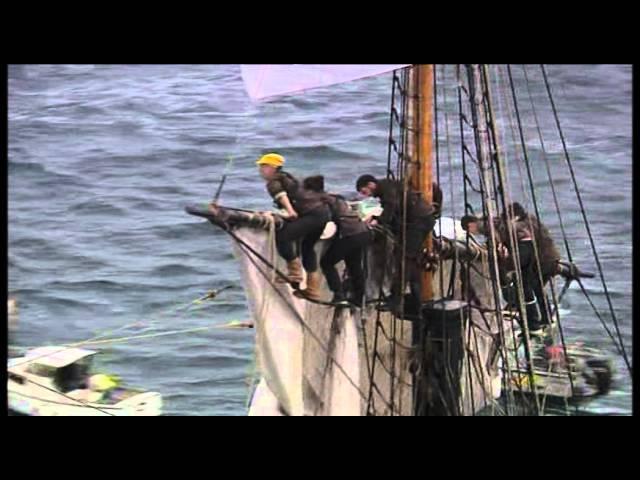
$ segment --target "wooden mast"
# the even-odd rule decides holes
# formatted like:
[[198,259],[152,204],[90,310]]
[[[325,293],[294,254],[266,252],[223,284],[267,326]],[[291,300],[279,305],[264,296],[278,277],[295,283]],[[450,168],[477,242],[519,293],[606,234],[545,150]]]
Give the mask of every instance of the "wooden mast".
[[[434,66],[430,64],[419,66],[419,113],[419,141],[420,143],[418,151],[420,191],[423,193],[424,198],[427,202],[432,203],[433,196],[432,187],[433,177],[432,173],[433,147],[432,135],[433,129],[433,105],[434,97],[433,84]],[[422,287],[422,301],[433,300],[433,289],[432,280],[433,276],[431,272],[423,272]],[[432,240],[430,234],[426,241],[426,248],[429,253],[432,249]]]
[[[409,82],[408,123],[408,154],[413,168],[410,169],[410,183],[412,188],[422,193],[423,197],[428,203],[432,203],[432,184],[433,180],[432,169],[433,145],[433,104],[434,98],[433,91],[434,65],[429,64],[425,65],[416,65],[411,68]],[[422,302],[433,299],[432,272],[423,272],[422,285]],[[426,250],[431,251],[432,245],[431,235],[425,243]]]
[[[411,188],[422,193],[424,199],[428,202],[432,203],[432,141],[433,119],[433,79],[434,65],[414,65],[409,72],[408,86],[407,119],[407,150],[409,166],[409,183]],[[413,414],[419,416],[427,415],[432,409],[433,402],[432,395],[429,391],[429,385],[433,384],[433,366],[431,348],[427,340],[428,322],[423,321],[412,322],[412,343],[415,354],[419,360],[421,374],[412,374],[412,404]],[[421,302],[431,301],[434,297],[431,272],[422,272],[422,281]],[[424,246],[430,251],[432,242],[429,234]],[[422,317],[421,307],[418,315]]]

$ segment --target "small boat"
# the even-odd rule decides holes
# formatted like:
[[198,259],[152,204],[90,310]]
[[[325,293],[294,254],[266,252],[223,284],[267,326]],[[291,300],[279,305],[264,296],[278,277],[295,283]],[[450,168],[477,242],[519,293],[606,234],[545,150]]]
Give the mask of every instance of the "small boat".
[[14,415],[45,416],[160,416],[162,408],[161,394],[122,386],[114,377],[99,373],[91,373],[92,362],[96,351],[58,346],[47,346],[30,350],[24,356],[8,359],[8,401],[9,413]]
[[[511,355],[510,388],[514,393],[521,393],[527,395],[535,392],[551,401],[578,403],[585,403],[595,398],[609,393],[614,379],[614,368],[612,358],[603,351],[595,348],[586,346],[580,342],[566,344],[566,357],[564,349],[561,345],[544,345],[541,340],[532,340],[532,349],[533,369],[530,374],[526,366],[526,361],[522,360],[524,353],[518,356],[514,350],[510,351]],[[524,341],[520,341],[518,349],[524,350]],[[504,374],[509,375],[505,368]],[[516,357],[520,358],[519,362]]]

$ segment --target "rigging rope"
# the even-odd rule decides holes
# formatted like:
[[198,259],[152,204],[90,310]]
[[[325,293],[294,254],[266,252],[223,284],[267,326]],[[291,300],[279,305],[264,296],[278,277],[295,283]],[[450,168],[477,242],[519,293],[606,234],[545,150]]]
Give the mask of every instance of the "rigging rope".
[[[458,234],[455,222],[456,216],[456,205],[454,191],[453,173],[454,171],[451,148],[451,137],[449,127],[448,98],[446,86],[443,86],[443,100],[447,161],[449,170],[450,198],[452,217],[454,221],[454,238],[457,238]],[[445,293],[441,286],[441,294],[442,298],[455,298],[455,281],[457,273],[458,262],[461,262],[458,254],[458,250],[454,248],[454,254],[451,264],[450,280],[447,292]],[[474,387],[473,384],[471,365],[472,360],[471,356],[467,355],[467,379],[470,392],[471,404],[472,412],[475,413]],[[469,282],[470,272],[467,267],[466,274],[466,291],[460,292],[462,297],[467,300],[466,310],[468,323],[470,326],[472,319],[469,297]],[[467,183],[463,180],[463,187],[465,215],[468,210],[468,196]],[[462,119],[460,89],[458,89],[458,104],[460,116],[460,123]],[[443,82],[445,85],[446,73],[445,64],[441,67]],[[466,161],[462,159],[463,177],[466,175]],[[460,83],[459,74],[459,70],[456,70],[458,77],[458,84]],[[468,233],[467,238],[466,246],[468,250]],[[461,267],[460,274],[462,278],[463,271]],[[461,139],[463,138],[463,133],[461,129]],[[467,265],[468,267],[470,259],[467,259]],[[470,328],[467,343],[470,338]],[[465,141],[461,140],[463,146]],[[438,143],[438,137],[435,142]],[[460,126],[462,129],[462,122]]]
[[[440,188],[441,183],[440,170],[440,158],[439,151],[440,135],[439,137],[438,94],[437,69],[434,64],[433,86],[434,96],[434,114],[435,136],[436,177],[437,184]],[[444,289],[444,274],[443,270],[444,260],[440,254],[438,267],[439,273],[439,284],[441,295]],[[439,231],[442,232],[442,205],[440,205],[440,213],[438,220]],[[442,83],[445,84],[445,75],[444,64],[442,67]],[[446,101],[444,107],[446,110]]]
[[566,143],[563,131],[561,127],[559,118],[553,98],[550,85],[544,65],[540,65],[544,80],[545,86],[563,148],[564,155],[570,174],[584,223],[588,236],[590,244],[598,270],[611,315],[620,343],[625,363],[630,374],[632,374],[632,367],[627,355],[622,336],[605,280],[603,270],[597,252],[584,206],[580,193]]
[[[540,251],[538,247],[538,232],[542,228],[541,224],[540,215],[530,163],[522,126],[522,123],[518,106],[517,98],[510,65],[506,66],[509,79],[509,85],[512,96],[513,103],[523,156],[528,178],[532,201],[534,207],[536,222],[538,223],[537,228],[534,228],[530,214],[527,218],[528,225],[531,236],[531,241],[534,254],[535,266],[534,270],[542,293],[542,299],[537,299],[537,308],[542,300],[542,308],[547,316],[550,326],[552,321],[550,309],[547,298],[544,292],[544,286],[540,258]],[[558,314],[557,323],[563,349],[566,353],[566,344],[560,319]],[[507,99],[506,101],[514,144],[515,145],[515,137],[513,129],[513,120]],[[509,221],[508,225],[511,226],[512,217],[516,214],[507,209],[506,203],[504,206]],[[573,396],[575,391],[572,377],[568,376]],[[517,238],[515,232],[512,232],[512,242],[517,243]],[[516,160],[520,161],[519,149],[515,149]],[[520,264],[519,256],[514,256],[516,265]],[[526,192],[524,188],[524,179],[521,179],[523,188],[523,195],[526,196]],[[532,389],[536,383],[531,379],[530,384]],[[543,406],[546,401],[546,393],[543,399]],[[531,357],[530,360],[533,369],[533,358]],[[525,346],[527,350],[530,348],[525,342]],[[532,356],[532,352],[530,352],[527,357]],[[518,274],[520,269],[516,268]],[[550,287],[553,289],[553,282]]]
[[[521,320],[521,327],[524,334],[523,342],[524,346],[530,385],[532,389],[535,384],[534,377],[534,360],[529,335],[528,323],[526,310],[523,311],[523,303],[527,300],[523,292],[524,283],[521,270],[518,266],[521,265],[520,260],[517,235],[512,225],[515,215],[507,206],[507,202],[502,201],[509,232],[510,249],[512,253],[520,302],[518,306]],[[515,148],[516,142],[514,123],[508,97],[506,93],[506,88],[502,85],[501,91],[507,111],[517,165],[519,169],[523,198],[527,197],[524,179],[520,166],[521,158],[519,154],[519,150]],[[519,112],[515,103],[516,114],[528,177],[530,182],[537,222],[539,222],[539,215],[527,152],[520,120]],[[535,272],[537,274],[541,289],[544,289],[541,274],[537,236],[530,217],[526,217],[531,234],[531,242],[536,263]],[[532,392],[535,396],[537,413],[541,414],[544,410],[540,408],[537,392]],[[498,70],[498,85],[500,86],[500,80],[504,78],[504,73]],[[543,298],[543,309],[547,306],[546,298]],[[572,378],[568,378],[571,383],[573,392]],[[516,349],[516,360],[519,354]],[[565,338],[561,333],[563,343]],[[543,406],[545,402],[546,397],[542,401]],[[512,89],[512,94],[516,95]]]
[[[496,311],[498,325],[501,330],[501,338],[505,340],[502,310],[502,298],[499,289],[499,270],[498,265],[496,236],[493,212],[494,203],[498,201],[496,186],[491,184],[494,179],[493,171],[488,171],[494,169],[494,160],[498,160],[492,148],[489,126],[494,132],[495,128],[489,118],[490,112],[485,110],[483,115],[479,115],[478,109],[484,105],[487,94],[485,77],[479,65],[468,66],[469,89],[474,101],[476,108],[472,110],[474,124],[476,125],[475,134],[477,153],[480,164],[480,176],[483,206],[489,229],[488,242],[488,250],[490,266],[489,270],[492,278],[491,284]],[[532,364],[528,339],[528,327],[526,321],[523,321],[527,350],[528,366],[530,378],[533,378]],[[521,318],[526,318],[522,300],[519,304]],[[518,287],[518,294],[523,298],[521,278],[519,278]],[[487,150],[483,155],[483,142],[486,138],[486,142],[484,146]],[[536,396],[536,411],[539,412],[538,400]],[[481,138],[480,133],[486,135],[485,139]],[[516,275],[518,280],[518,269],[516,269]],[[517,251],[515,251],[516,257],[517,263]]]

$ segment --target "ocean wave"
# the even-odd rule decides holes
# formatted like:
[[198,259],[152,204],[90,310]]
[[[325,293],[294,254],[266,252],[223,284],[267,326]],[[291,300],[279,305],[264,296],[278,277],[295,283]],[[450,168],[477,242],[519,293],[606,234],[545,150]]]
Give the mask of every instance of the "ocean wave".
[[186,223],[163,226],[158,226],[151,228],[151,233],[158,238],[165,240],[173,240],[190,238],[190,239],[202,237],[205,238],[211,238],[214,236],[217,229],[213,229],[208,222],[190,222]]
[[209,272],[204,272],[192,267],[180,264],[171,264],[167,265],[162,265],[157,267],[152,270],[151,275],[163,277],[164,276],[169,276],[173,277],[176,276],[199,275],[205,275]]
[[[223,356],[212,356],[196,355],[194,356],[177,356],[172,359],[176,367],[181,365],[185,367],[196,368],[201,367],[211,369],[218,369],[245,367],[249,358],[245,358],[240,356],[235,357]],[[198,384],[206,380],[195,380],[191,378],[187,378],[180,383],[191,384],[192,381]],[[213,381],[212,379],[205,381]]]
[[69,212],[79,213],[87,216],[100,215],[121,216],[126,215],[127,211],[112,204],[104,200],[93,200],[95,201],[77,203],[68,208]]
[[55,172],[48,169],[42,164],[37,162],[20,162],[9,160],[9,168],[8,168],[10,180],[12,184],[17,180],[24,180],[29,179],[31,187],[38,187],[39,194],[45,191],[49,192],[53,191],[60,192],[63,187],[86,187],[87,183],[80,177],[72,174]]
[[47,290],[52,291],[58,289],[80,291],[90,291],[95,290],[105,292],[120,292],[134,290],[143,286],[142,285],[130,283],[107,280],[97,280],[75,281],[69,282],[56,280],[46,284]]
[[[308,160],[315,163],[324,160],[344,161],[350,159],[361,159],[361,156],[347,150],[328,145],[317,145],[299,146],[291,147],[284,145],[280,148],[276,149],[278,153],[284,156],[290,162],[291,166],[296,165],[296,162]],[[266,150],[261,153],[268,153]]]
[[45,299],[47,308],[69,308],[80,309],[93,312],[96,307],[105,307],[109,305],[107,303],[97,302],[82,301],[69,298],[56,296],[48,293],[41,296]]
[[42,164],[35,162],[20,162],[9,160],[8,164],[9,168],[9,173],[24,173],[28,172],[48,174],[49,173]]
[[186,196],[187,192],[181,187],[177,185],[149,185],[147,186],[143,186],[140,188],[141,190],[155,194],[166,195],[177,195]]
[[10,238],[9,245],[9,249],[15,249],[35,251],[45,251],[51,253],[57,253],[57,249],[54,244],[50,241],[43,238],[37,237],[23,237],[19,238]]

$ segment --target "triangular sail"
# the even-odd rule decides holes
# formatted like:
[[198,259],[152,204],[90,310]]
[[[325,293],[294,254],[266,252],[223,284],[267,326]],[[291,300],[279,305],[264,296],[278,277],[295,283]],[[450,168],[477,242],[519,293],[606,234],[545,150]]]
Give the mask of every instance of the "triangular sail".
[[408,66],[408,64],[360,65],[324,65],[304,64],[282,65],[258,64],[242,64],[241,68],[242,76],[247,92],[251,99],[258,100],[262,99],[345,82],[381,74]]

